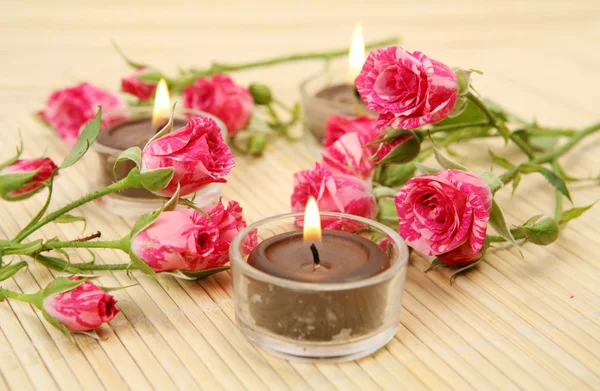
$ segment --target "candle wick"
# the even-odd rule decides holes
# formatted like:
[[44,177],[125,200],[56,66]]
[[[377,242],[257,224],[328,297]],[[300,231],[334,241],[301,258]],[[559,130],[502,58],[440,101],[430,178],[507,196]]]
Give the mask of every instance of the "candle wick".
[[320,265],[320,259],[318,251],[315,244],[313,242],[310,247],[313,257],[314,266],[315,265]]

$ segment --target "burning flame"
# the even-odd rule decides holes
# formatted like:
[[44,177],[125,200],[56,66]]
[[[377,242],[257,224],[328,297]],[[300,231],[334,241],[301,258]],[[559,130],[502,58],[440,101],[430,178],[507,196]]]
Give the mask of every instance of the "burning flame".
[[161,79],[158,84],[156,89],[154,107],[152,118],[152,125],[154,129],[158,129],[164,126],[170,116],[170,109],[171,111],[169,93],[166,81],[163,79]]
[[307,203],[305,210],[304,223],[304,227],[303,236],[304,242],[308,242],[312,243],[316,242],[320,242],[322,238],[321,231],[321,227],[319,211],[317,203],[314,197],[310,197]]
[[365,51],[365,47],[362,26],[359,24],[357,24],[353,32],[349,54],[349,78],[351,83],[354,84],[354,81],[359,74],[362,68],[366,58]]

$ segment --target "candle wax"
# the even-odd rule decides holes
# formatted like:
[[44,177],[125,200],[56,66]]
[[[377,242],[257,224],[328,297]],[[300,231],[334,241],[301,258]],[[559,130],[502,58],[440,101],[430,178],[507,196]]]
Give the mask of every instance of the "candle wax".
[[327,87],[319,91],[316,95],[318,98],[330,100],[336,102],[351,104],[359,102],[362,103],[358,94],[354,86],[350,84],[340,84]]
[[318,250],[320,261],[319,265],[315,265],[313,255],[310,247],[311,243],[304,243],[302,232],[291,232],[274,236],[261,242],[253,251],[248,258],[249,264],[265,272],[278,277],[299,281],[324,283],[331,282],[348,282],[364,279],[377,274],[389,268],[389,259],[383,250],[373,241],[356,234],[338,231],[324,230],[322,234],[322,242],[314,243]]

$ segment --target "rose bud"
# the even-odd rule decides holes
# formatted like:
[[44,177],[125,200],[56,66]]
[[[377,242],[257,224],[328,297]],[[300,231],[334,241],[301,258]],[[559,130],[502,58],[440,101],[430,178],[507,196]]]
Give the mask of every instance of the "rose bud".
[[[292,212],[303,212],[310,196],[316,199],[320,211],[345,213],[364,217],[372,219],[377,215],[378,209],[370,183],[351,175],[335,175],[317,162],[312,170],[305,170],[294,174],[294,189],[291,198]],[[324,229],[340,230],[353,232],[364,227],[362,224],[334,217],[322,217],[321,222]],[[301,227],[304,221],[298,218],[297,223]]]
[[328,147],[322,152],[323,160],[323,166],[335,175],[343,174],[356,176],[366,180],[371,178],[375,166],[374,162],[370,158],[370,151],[364,147],[357,132],[352,133],[348,133],[342,136],[334,143]]
[[147,68],[142,68],[137,70],[132,74],[122,79],[121,83],[122,89],[125,92],[135,96],[141,100],[148,100],[152,97],[155,92],[157,87],[157,83],[151,83],[140,79],[139,76],[149,71]]
[[400,47],[390,47],[371,51],[360,73],[355,82],[360,95],[370,111],[378,112],[377,129],[381,129],[390,126],[395,128],[412,129],[428,124],[434,124],[446,118],[453,111],[458,95],[459,85],[456,74],[449,67],[418,52],[409,53]]
[[187,125],[171,133],[150,142],[142,151],[142,173],[160,168],[171,167],[175,170],[172,179],[166,187],[155,193],[161,196],[170,197],[176,192],[179,183],[180,189],[180,197],[191,194],[209,183],[226,182],[225,177],[234,165],[233,155],[223,139],[220,129],[213,119],[206,117],[193,117],[188,120]]
[[[235,201],[230,201],[225,209],[220,199],[217,204],[204,208],[209,215],[211,220],[218,228],[218,238],[213,251],[205,259],[205,268],[213,268],[222,266],[229,262],[229,249],[232,241],[237,234],[247,226],[246,222],[242,215],[242,207]],[[243,253],[248,254],[258,245],[258,238],[257,231],[253,229],[246,237],[242,244],[243,248]]]
[[248,142],[248,153],[254,156],[258,156],[262,155],[268,144],[269,136],[265,133],[254,133],[249,137]]
[[[110,321],[115,317],[119,310],[116,306],[117,302],[114,297],[89,281],[85,281],[73,289],[48,296],[43,299],[42,308],[50,315],[61,323],[71,332],[78,332],[90,330],[99,327],[102,323]],[[71,280],[77,280],[79,277],[72,277]]]
[[[395,197],[395,201],[400,223],[400,234],[409,246],[427,256],[447,253],[466,244],[470,247],[471,253],[476,254],[483,249],[485,241],[488,221],[490,216],[492,203],[492,194],[484,179],[464,171],[454,170],[446,170],[434,174],[417,176],[409,180]],[[460,254],[466,254],[467,250],[463,249]]]
[[270,91],[269,87],[261,83],[252,83],[249,87],[249,91],[253,98],[255,104],[260,105],[265,105],[269,104],[273,100],[271,91]]
[[12,190],[0,195],[3,198],[7,200],[19,200],[27,198],[36,193],[44,187],[44,182],[50,178],[53,172],[57,167],[51,159],[46,158],[41,159],[23,160],[18,160],[0,171],[0,184],[3,180],[7,180],[13,174],[29,174],[33,176],[23,184],[16,189]]
[[388,136],[389,140],[390,141],[380,142],[378,148],[374,155],[374,159],[377,164],[404,164],[412,161],[419,155],[421,143],[419,139],[413,132],[404,130],[394,132],[396,133],[392,136]]
[[468,241],[461,246],[448,252],[435,255],[439,260],[445,264],[452,267],[463,267],[478,261],[482,258],[485,251],[485,246],[480,250],[475,252]]
[[[115,110],[125,108],[125,102],[116,94],[97,88],[87,83],[83,83],[76,86],[53,92],[47,101],[46,108],[38,113],[41,118],[55,129],[59,135],[69,146],[73,146],[77,140],[82,126],[94,117],[98,110],[98,106],[102,106],[103,112],[108,113]],[[123,118],[116,116],[109,119],[103,119],[102,124],[103,128],[115,122],[121,121]]]
[[526,238],[533,243],[539,245],[548,245],[554,242],[558,238],[560,231],[559,225],[553,218],[542,215],[538,215],[531,218],[524,224],[520,227],[518,227],[518,231]]
[[140,259],[151,267],[156,272],[175,270],[190,271],[197,271],[205,269],[207,264],[207,256],[213,252],[219,239],[219,229],[208,217],[197,211],[190,209],[178,209],[171,211],[165,211],[148,227],[144,229],[131,239],[131,251]]
[[246,88],[236,85],[231,78],[222,74],[218,74],[211,77],[202,77],[196,80],[194,84],[188,87],[183,90],[183,103],[184,107],[201,110],[214,115],[223,121],[228,129],[228,135],[232,136],[247,125],[250,120],[254,105],[253,97]]
[[323,147],[329,147],[345,134],[350,133],[358,133],[359,136],[363,145],[367,144],[379,138],[379,134],[375,128],[376,122],[375,118],[369,116],[347,117],[332,115],[328,117],[326,128],[326,133],[323,142]]

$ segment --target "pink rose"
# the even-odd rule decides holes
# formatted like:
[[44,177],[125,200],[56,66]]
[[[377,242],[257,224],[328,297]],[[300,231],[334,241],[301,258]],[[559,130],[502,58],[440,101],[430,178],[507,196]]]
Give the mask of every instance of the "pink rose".
[[331,115],[328,119],[326,127],[326,133],[323,142],[323,147],[329,147],[343,135],[349,133],[358,133],[363,144],[363,145],[375,140],[379,137],[379,135],[375,127],[376,123],[375,119],[369,116],[346,117],[335,115]]
[[[42,306],[45,311],[65,326],[69,331],[78,332],[90,330],[99,327],[102,323],[110,321],[115,317],[119,310],[116,306],[117,302],[112,295],[108,294],[102,289],[89,281],[85,282],[73,289],[46,297],[43,301]],[[79,277],[72,277],[71,280],[77,280]]]
[[[74,145],[79,135],[82,126],[95,116],[98,110],[98,106],[102,106],[103,112],[106,113],[126,107],[124,101],[116,94],[97,88],[87,83],[83,83],[76,86],[53,92],[47,102],[47,107],[38,113],[42,119],[51,125],[58,133],[61,138],[70,146]],[[115,117],[101,121],[104,128],[115,122],[121,121],[123,118]]]
[[131,240],[131,251],[139,258],[157,272],[173,270],[192,271],[204,270],[207,264],[206,259],[214,250],[219,238],[219,229],[208,217],[197,211],[190,209],[178,209],[163,212],[151,225],[140,232]]
[[[206,268],[213,268],[222,266],[229,262],[229,249],[232,241],[237,234],[247,226],[246,222],[242,215],[242,207],[235,201],[229,201],[226,209],[220,199],[217,204],[204,208],[209,214],[213,223],[218,226],[219,236],[213,252],[207,256],[205,260]],[[258,243],[257,231],[253,230],[248,235],[242,244],[245,254],[249,254]]]
[[[294,190],[291,198],[292,212],[300,212],[304,210],[309,197],[315,197],[320,211],[339,212],[373,219],[379,211],[373,195],[370,183],[350,175],[334,175],[320,164],[316,163],[314,169],[301,171],[294,175]],[[355,231],[363,226],[347,220],[325,216],[321,220],[323,229],[328,229],[348,231]],[[298,219],[297,223],[302,226],[302,220]]]
[[29,181],[19,188],[2,195],[2,197],[10,200],[14,200],[26,198],[32,195],[44,187],[43,182],[50,178],[53,172],[57,167],[55,163],[49,158],[40,158],[42,159],[22,160],[18,160],[0,171],[0,181],[2,181],[3,174],[24,173],[31,173],[38,171]]
[[150,83],[139,79],[138,76],[148,71],[144,68],[143,68],[137,70],[132,74],[122,79],[121,83],[123,91],[127,93],[131,94],[135,96],[141,100],[149,100],[153,95],[157,87],[157,83]]
[[356,176],[366,180],[371,178],[375,166],[374,161],[370,158],[371,152],[369,148],[363,148],[363,144],[358,133],[348,133],[342,136],[334,143],[322,152],[323,160],[323,166],[335,175],[343,174]]
[[[472,254],[479,253],[482,249],[485,241],[487,226],[491,211],[492,197],[491,191],[483,179],[467,172],[456,170],[446,170],[435,174],[418,176],[409,180],[396,196],[395,201],[400,223],[400,234],[411,247],[425,255],[437,255],[446,253],[459,248],[465,244],[469,246]],[[467,249],[462,249],[457,252],[464,255],[468,253]]]
[[470,242],[465,242],[463,245],[448,252],[441,254],[437,254],[436,256],[439,260],[448,265],[454,267],[462,267],[470,264],[479,260],[483,255],[483,249],[478,251],[473,251]]
[[453,110],[457,100],[459,85],[456,74],[447,66],[418,52],[410,53],[399,47],[391,47],[371,51],[356,81],[357,90],[370,111],[378,112],[377,129],[390,126],[398,128],[413,129],[423,125],[436,123],[446,118]]
[[211,77],[201,77],[192,85],[183,90],[183,103],[184,107],[201,110],[214,115],[223,121],[228,129],[228,135],[232,136],[247,125],[250,119],[254,105],[253,99],[250,93],[246,88],[236,85],[230,77],[222,74],[217,74]]
[[213,119],[206,117],[191,117],[186,126],[153,141],[144,147],[142,154],[142,172],[150,171],[158,168],[171,167],[175,170],[173,178],[167,186],[156,193],[161,196],[169,197],[174,194],[179,183],[181,196],[189,195],[207,184],[218,182],[226,182],[225,177],[234,165],[233,155],[223,139],[221,131]]

